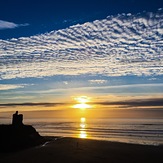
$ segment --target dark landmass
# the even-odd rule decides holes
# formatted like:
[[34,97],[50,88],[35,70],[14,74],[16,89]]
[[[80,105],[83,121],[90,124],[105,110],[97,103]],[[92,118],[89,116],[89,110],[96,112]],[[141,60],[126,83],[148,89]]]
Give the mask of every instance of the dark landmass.
[[35,128],[31,127],[33,126],[27,125],[16,126],[12,125],[0,125],[0,152],[10,152],[26,148],[38,145],[44,142],[45,140],[45,138],[41,137],[38,132],[36,132]]
[[42,146],[38,146],[34,148],[30,148],[20,151],[14,153],[0,154],[0,162],[3,163],[163,163],[163,146],[138,145],[132,144],[114,142],[104,141],[93,140],[77,138],[55,138]]
[[39,134],[35,129],[35,128],[30,125],[24,125],[23,122],[23,116],[22,114],[18,114],[18,112],[17,110],[15,114],[13,114],[12,123],[11,125],[0,125],[0,152],[12,152],[23,149],[35,146],[40,144],[46,141],[43,137],[39,135]]

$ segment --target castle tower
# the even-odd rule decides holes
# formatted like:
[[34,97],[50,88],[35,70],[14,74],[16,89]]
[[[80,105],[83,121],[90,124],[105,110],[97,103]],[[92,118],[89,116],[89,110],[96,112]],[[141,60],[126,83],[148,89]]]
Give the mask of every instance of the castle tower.
[[18,112],[17,110],[15,114],[13,114],[12,123],[12,125],[16,126],[20,126],[23,125],[23,115],[22,114],[18,114]]

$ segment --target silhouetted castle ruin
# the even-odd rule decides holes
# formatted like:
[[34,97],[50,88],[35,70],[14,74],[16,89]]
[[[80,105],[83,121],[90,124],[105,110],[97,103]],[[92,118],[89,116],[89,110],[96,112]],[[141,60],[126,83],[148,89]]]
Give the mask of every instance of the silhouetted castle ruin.
[[17,110],[15,114],[13,114],[12,123],[12,125],[17,126],[23,125],[23,115],[22,114],[18,114],[18,112]]

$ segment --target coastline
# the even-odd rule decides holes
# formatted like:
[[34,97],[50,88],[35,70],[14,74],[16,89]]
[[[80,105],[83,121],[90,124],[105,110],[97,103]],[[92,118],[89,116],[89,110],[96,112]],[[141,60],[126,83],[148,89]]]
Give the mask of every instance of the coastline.
[[129,163],[133,162],[136,163],[146,163],[144,162],[153,163],[153,162],[162,163],[163,161],[163,155],[162,157],[163,149],[163,145],[156,146],[148,145],[143,145],[124,143],[116,142],[112,142],[100,140],[83,139],[79,138],[65,137],[45,137],[47,143],[34,147],[11,153],[0,153],[0,163],[19,163],[24,162],[22,163],[36,162],[40,163],[51,162],[88,162],[96,163],[97,162],[103,162],[116,163],[120,162]]

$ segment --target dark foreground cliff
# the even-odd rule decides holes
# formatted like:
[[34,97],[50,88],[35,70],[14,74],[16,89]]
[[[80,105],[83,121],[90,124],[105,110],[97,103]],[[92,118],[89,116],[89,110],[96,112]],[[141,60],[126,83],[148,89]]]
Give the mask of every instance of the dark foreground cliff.
[[10,152],[27,148],[38,145],[44,142],[46,140],[41,136],[40,136],[38,132],[35,129],[35,128],[29,125],[18,125],[20,126],[12,125],[0,125],[0,152]]

